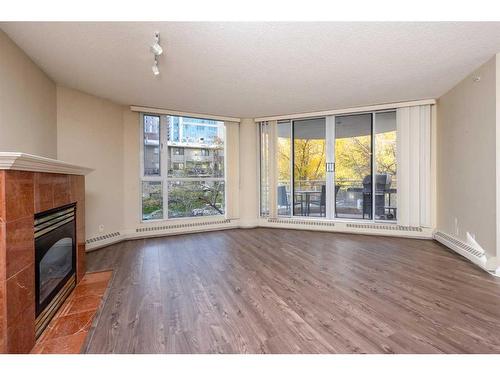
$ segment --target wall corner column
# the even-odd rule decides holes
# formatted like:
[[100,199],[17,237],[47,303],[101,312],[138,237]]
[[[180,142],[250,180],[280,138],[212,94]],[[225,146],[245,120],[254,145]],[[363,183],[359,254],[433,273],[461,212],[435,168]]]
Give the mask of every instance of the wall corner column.
[[258,127],[254,119],[241,119],[239,137],[239,165],[240,169],[239,178],[239,204],[240,226],[246,228],[256,227],[258,223],[258,200],[259,196],[258,185],[259,184],[258,177],[259,153],[258,146]]

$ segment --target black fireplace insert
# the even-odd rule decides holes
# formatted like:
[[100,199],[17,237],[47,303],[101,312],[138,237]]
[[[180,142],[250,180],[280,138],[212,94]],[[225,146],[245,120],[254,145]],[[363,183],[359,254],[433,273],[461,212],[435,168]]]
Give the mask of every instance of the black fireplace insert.
[[76,254],[76,204],[70,204],[35,215],[35,275],[36,317],[36,330],[38,336],[75,286]]

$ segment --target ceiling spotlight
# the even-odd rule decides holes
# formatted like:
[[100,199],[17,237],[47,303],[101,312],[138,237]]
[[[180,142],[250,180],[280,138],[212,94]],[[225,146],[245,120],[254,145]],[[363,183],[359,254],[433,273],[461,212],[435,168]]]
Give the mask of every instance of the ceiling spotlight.
[[158,76],[160,73],[158,66],[158,61],[155,59],[154,63],[152,67],[152,71],[155,76]]
[[163,52],[163,48],[161,47],[159,43],[160,41],[160,36],[159,32],[157,32],[155,33],[154,42],[150,47],[151,52],[156,56],[160,56]]

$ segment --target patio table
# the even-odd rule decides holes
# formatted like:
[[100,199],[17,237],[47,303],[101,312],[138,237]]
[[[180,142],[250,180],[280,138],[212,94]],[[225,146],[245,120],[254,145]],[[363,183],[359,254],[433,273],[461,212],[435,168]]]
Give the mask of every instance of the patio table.
[[[310,212],[310,205],[311,201],[310,199],[311,195],[316,194],[321,194],[321,191],[313,190],[296,190],[294,193],[296,197],[299,196],[301,197],[300,203],[301,207],[301,216],[309,216]],[[304,205],[304,201],[305,203],[305,208]]]

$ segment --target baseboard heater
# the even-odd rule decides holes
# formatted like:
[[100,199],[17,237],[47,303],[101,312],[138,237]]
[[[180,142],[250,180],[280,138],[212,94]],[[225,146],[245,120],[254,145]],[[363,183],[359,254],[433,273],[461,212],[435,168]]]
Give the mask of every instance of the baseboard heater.
[[201,227],[224,224],[230,224],[232,219],[225,219],[223,220],[215,220],[203,221],[192,223],[182,223],[170,224],[158,226],[151,226],[136,228],[136,233],[151,232],[162,231],[166,231],[176,229],[194,228]]
[[438,231],[434,233],[434,238],[439,242],[468,259],[469,260],[480,267],[489,272],[494,273],[495,269],[495,263],[494,259],[488,259],[484,250],[475,248],[466,243],[443,232]]
[[121,236],[121,233],[119,232],[112,232],[114,233],[110,233],[94,237],[87,240],[86,239],[86,244],[91,244],[93,243],[111,239]]
[[[345,226],[345,228],[357,229],[378,230],[396,231],[409,232],[423,232],[422,228],[413,226],[407,226],[394,224],[360,223],[341,223],[340,227]],[[327,227],[334,227],[336,222],[326,221],[302,220],[298,219],[275,218],[268,218],[266,222],[273,224],[298,225],[314,226]]]
[[190,228],[201,231],[208,231],[229,228],[228,224],[232,224],[233,220],[229,219],[217,220],[205,220],[197,222],[185,223],[175,223],[163,225],[154,225],[135,228],[134,230],[109,233],[90,238],[86,240],[86,251],[92,251],[119,242],[130,239],[143,238],[149,236],[161,235],[163,234],[168,235],[170,230],[172,234],[178,234],[175,230],[182,229],[189,230]]
[[319,226],[334,227],[336,223],[325,221],[320,221],[306,220],[294,219],[274,218],[270,218],[267,220],[269,223],[278,224],[285,224],[298,225]]
[[396,225],[384,224],[375,224],[353,223],[347,223],[346,226],[348,228],[366,229],[385,230],[395,231],[414,232],[422,232],[422,228],[413,226]]

